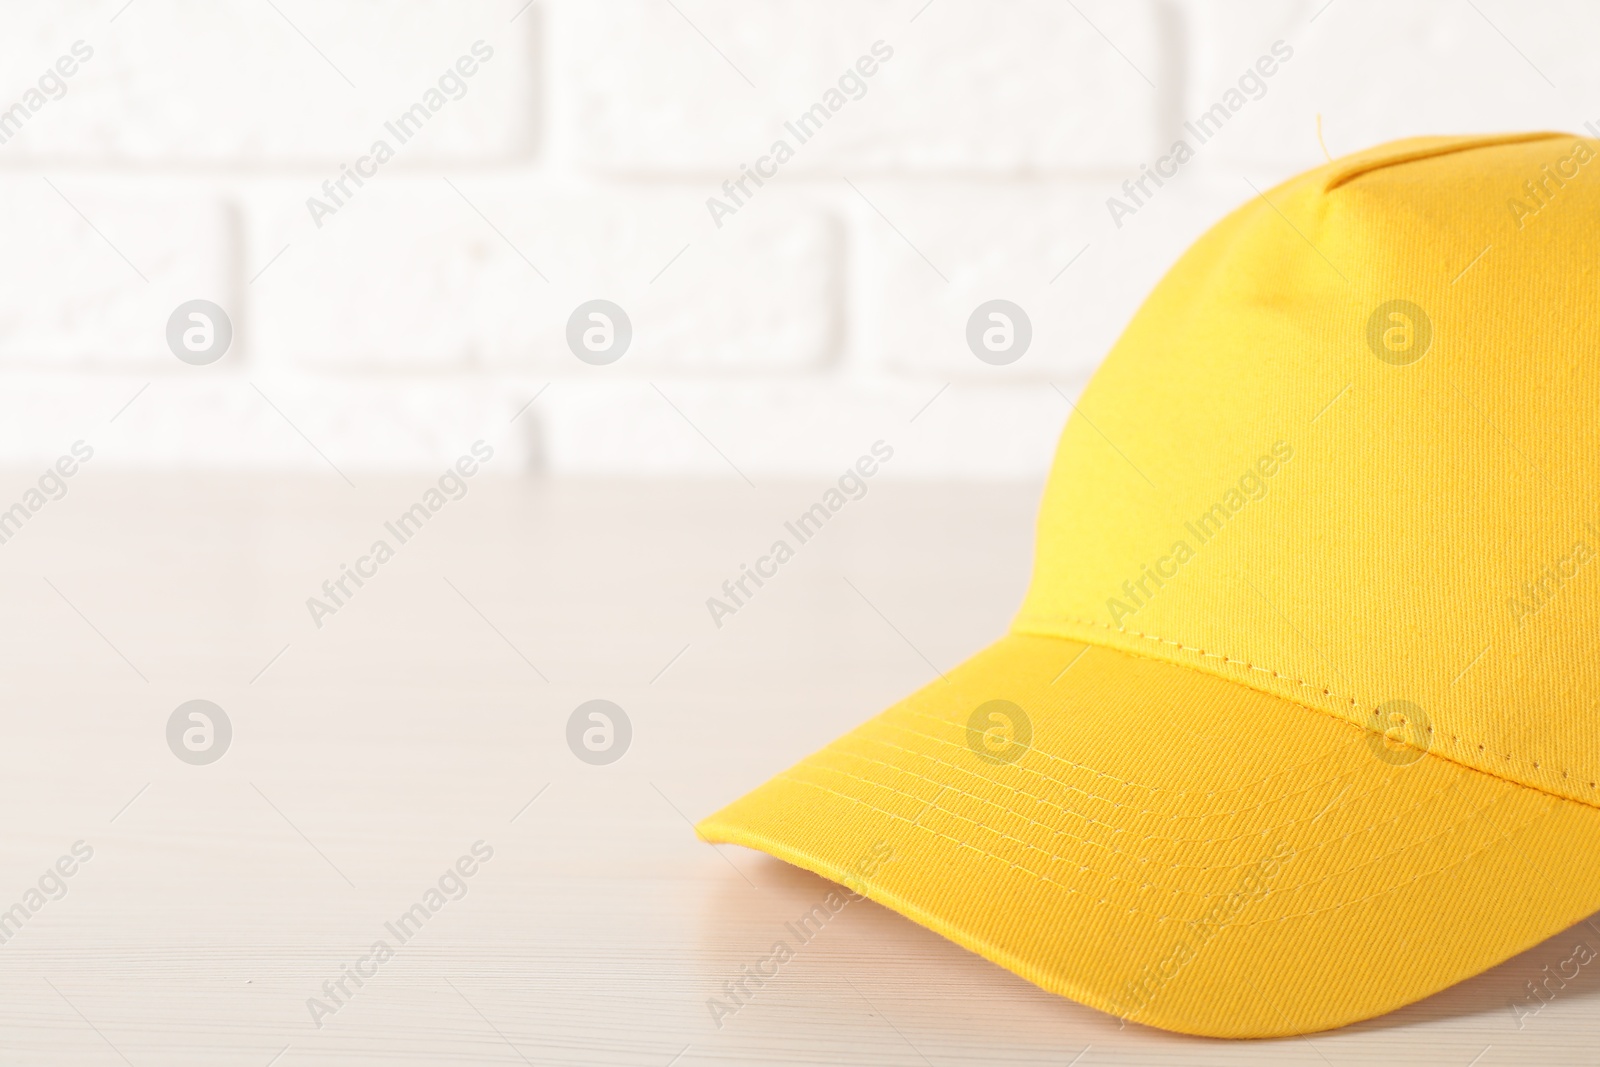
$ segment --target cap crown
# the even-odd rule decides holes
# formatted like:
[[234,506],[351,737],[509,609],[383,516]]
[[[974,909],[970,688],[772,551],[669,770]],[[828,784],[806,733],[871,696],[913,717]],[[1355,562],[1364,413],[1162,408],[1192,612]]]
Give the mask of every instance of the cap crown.
[[[1373,751],[1395,763],[1430,753],[1569,799],[1600,805],[1600,166],[1600,143],[1559,133],[1499,137],[1414,139],[1381,146],[1310,171],[1246,203],[1202,237],[1159,283],[1086,389],[1062,435],[1039,518],[1035,575],[1014,630],[1090,640],[1222,675],[1382,732]],[[1272,744],[1272,737],[1240,737],[1240,744]]]

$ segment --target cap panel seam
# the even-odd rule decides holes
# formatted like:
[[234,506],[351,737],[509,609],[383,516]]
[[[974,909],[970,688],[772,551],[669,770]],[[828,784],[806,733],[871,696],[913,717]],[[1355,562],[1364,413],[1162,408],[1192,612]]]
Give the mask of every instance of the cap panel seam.
[[[1207,658],[1217,660],[1319,692],[1323,695],[1337,699],[1347,699],[1352,708],[1362,708],[1355,696],[1346,698],[1336,693],[1330,685],[1308,682],[1285,673],[1255,664],[1247,660],[1211,651],[1157,635],[1112,626],[1103,622],[1071,616],[1061,616],[1061,621],[1075,623],[1114,633],[1136,637],[1166,645]],[[1431,746],[1424,748],[1402,741],[1405,747],[1451,761],[1476,772],[1560,799],[1569,800],[1592,807],[1600,807],[1600,803],[1576,797],[1570,797],[1487,770],[1441,752]],[[1521,764],[1541,771],[1541,760],[1517,757],[1508,753],[1502,753],[1503,759],[1513,764]],[[1024,624],[1013,625],[1012,633],[1058,638],[1065,635],[1030,629]],[[1301,706],[1327,714],[1333,713],[1314,704],[1301,703]],[[1084,641],[1118,651],[1129,651],[1110,644]],[[1381,733],[1357,721],[1356,726],[1371,733]],[[1490,751],[1484,743],[1476,743],[1477,750],[1486,754]],[[1449,741],[1454,745],[1460,745],[1463,739],[1453,734]],[[1592,790],[1597,787],[1596,781],[1587,781],[1587,787]],[[1570,777],[1570,771],[1562,768],[1559,773],[1564,777]],[[1470,738],[1465,744],[1476,744]],[[1379,709],[1375,706],[1370,709],[1374,713]],[[1342,721],[1352,721],[1336,715]],[[1068,636],[1068,640],[1082,640]],[[1276,696],[1283,695],[1262,690]],[[1578,780],[1583,781],[1585,776],[1580,775]]]
[[1556,130],[1528,133],[1464,138],[1450,142],[1414,149],[1394,155],[1367,159],[1356,163],[1351,163],[1329,176],[1322,188],[1322,193],[1329,193],[1358,178],[1379,170],[1479,149],[1577,136]]

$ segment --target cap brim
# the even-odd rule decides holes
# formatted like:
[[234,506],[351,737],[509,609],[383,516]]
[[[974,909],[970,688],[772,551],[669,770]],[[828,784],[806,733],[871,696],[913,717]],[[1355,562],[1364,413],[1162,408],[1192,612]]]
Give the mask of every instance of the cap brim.
[[1192,1034],[1239,1038],[1290,1035],[1330,1028],[1389,1011],[1472,976],[1600,909],[1600,809],[1545,794],[1388,741],[1344,720],[1202,671],[1057,638],[1013,634],[699,824],[705,840],[753,847],[842,883],[1057,994],[1140,1023]]

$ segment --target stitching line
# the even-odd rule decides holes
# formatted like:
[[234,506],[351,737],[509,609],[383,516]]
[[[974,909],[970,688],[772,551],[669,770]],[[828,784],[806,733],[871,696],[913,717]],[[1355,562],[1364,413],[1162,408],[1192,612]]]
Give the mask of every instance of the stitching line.
[[[1091,867],[1080,861],[1071,860],[1059,853],[1046,853],[1045,849],[1021,838],[1014,837],[988,824],[958,813],[942,806],[939,810],[1004,838],[1068,863],[1078,866],[1081,871],[1097,875],[1115,882],[1119,881],[1133,884],[1132,880],[1106,870]],[[1016,816],[1026,822],[1051,832],[1057,837],[1064,837],[1079,844],[1088,845],[1110,851],[1114,855],[1123,855],[1144,862],[1141,858],[1123,850],[1110,849],[1101,843],[1081,838],[1033,819],[1019,812],[956,787],[947,785],[940,787],[951,789],[963,796],[999,809],[1002,813]],[[1330,844],[1341,844],[1353,837],[1369,833],[1373,830],[1397,821],[1403,815],[1409,815],[1412,811],[1406,811],[1380,823],[1374,823],[1359,830],[1353,830],[1341,837],[1326,839],[1307,847],[1307,851],[1319,849]],[[868,779],[838,768],[822,767],[817,769],[836,774],[870,786],[875,786],[895,794],[917,800],[923,799],[889,784]],[[1213,894],[1181,889],[1168,885],[1147,881],[1140,884],[1140,890],[1151,888],[1168,890],[1175,895],[1197,896],[1208,900]],[[1222,864],[1209,867],[1198,865],[1173,865],[1168,869],[1216,870],[1223,871],[1234,870],[1253,864],[1253,859],[1245,863],[1228,865]],[[1345,870],[1325,876],[1321,881],[1354,871],[1375,861],[1369,860]],[[1413,806],[1413,810],[1438,797],[1444,790],[1440,790]],[[1413,843],[1379,857],[1380,860],[1399,853],[1417,844]],[[924,778],[910,771],[905,771],[909,776],[931,784],[936,784],[930,779]],[[1421,843],[1426,843],[1445,833],[1453,832],[1456,827],[1452,826],[1433,837],[1424,839]],[[1294,891],[1312,883],[1303,883],[1283,892]],[[1031,869],[1017,865],[1020,869],[1027,870],[1032,873]],[[930,809],[934,802],[928,802]],[[810,783],[822,788],[818,783]]]
[[[1112,633],[1134,636],[1237,666],[1317,691],[1330,698],[1340,699],[1330,686],[1310,682],[1224,654],[1214,653],[1201,648],[1140,631],[1114,627],[1109,624],[1073,616],[1060,616],[1061,620],[1102,629]],[[1013,628],[1012,633],[1035,637],[1060,639],[1064,636],[1041,629],[1030,629],[1029,624],[1019,621]],[[1531,767],[1535,771],[1543,771],[1540,759],[1517,758],[1507,753],[1500,753],[1507,762]],[[1509,778],[1500,779],[1535,790],[1558,799],[1578,799]],[[1502,777],[1460,758],[1453,761],[1465,767],[1498,778]],[[1352,708],[1361,708],[1357,698],[1353,696],[1346,699]],[[1487,756],[1489,749],[1484,743],[1476,743],[1477,750]],[[1452,735],[1449,742],[1453,745],[1461,745],[1460,736]],[[1571,778],[1569,769],[1561,769],[1560,773],[1563,779]],[[1597,789],[1597,781],[1587,781],[1589,790]],[[1432,753],[1432,748],[1420,748],[1426,754]],[[1579,781],[1586,777],[1586,773],[1580,772]],[[1106,646],[1118,651],[1124,651],[1112,645]],[[1593,806],[1590,801],[1577,801]],[[1077,640],[1067,634],[1065,639]],[[1465,744],[1474,744],[1469,738]],[[1371,710],[1376,713],[1375,705]]]
[[[1549,814],[1555,807],[1554,803],[1537,813],[1507,834],[1490,841],[1467,853],[1451,864],[1415,875],[1407,881],[1358,899],[1319,909],[1313,909],[1300,913],[1242,923],[1224,924],[1230,926],[1246,927],[1303,918],[1338,910],[1395,893],[1419,881],[1459,866],[1478,854],[1506,839]],[[989,859],[1005,864],[1008,868],[1021,871],[1037,880],[1055,885],[1071,894],[1080,893],[1079,889],[1058,881],[1043,873],[1010,861],[996,854],[914,822],[899,814],[882,809],[867,801],[791,775],[786,771],[778,777],[836,796],[867,808],[871,811],[910,824],[915,828],[952,842],[963,848],[970,849]],[[1375,859],[1310,883],[1302,883],[1288,889],[1274,889],[1270,893],[1289,893],[1315,885],[1387,858],[1381,855]],[[1454,832],[1463,823],[1453,825],[1440,833],[1415,844],[1426,844],[1441,837]],[[1176,895],[1199,896],[1204,901],[1217,894],[1199,894],[1173,889],[1172,893]],[[1179,916],[1158,915],[1156,921],[1160,922],[1184,918]],[[1126,914],[1142,914],[1144,909],[1128,908]],[[1081,866],[1082,871],[1104,875],[1105,873]],[[1107,899],[1103,898],[1096,902],[1098,907],[1112,903]],[[1035,851],[1045,851],[1025,842],[1018,842]],[[965,818],[947,809],[939,809],[958,818]],[[1068,862],[1063,856],[1050,857]],[[1115,880],[1127,881],[1116,876],[1108,876]],[[1481,814],[1489,808],[1484,808],[1473,814]],[[1394,855],[1405,850],[1401,849],[1387,855]],[[1495,800],[1489,807],[1499,804],[1500,800]],[[991,831],[1003,837],[1008,836],[995,831]],[[1312,848],[1319,847],[1328,842],[1322,842]],[[1562,798],[1549,798],[1553,801],[1558,801]]]
[[[966,767],[941,759],[928,753],[906,748],[883,739],[862,736],[860,740],[885,746],[1005,788],[1015,795],[1028,798],[1065,814],[1118,833],[1124,832],[1129,828],[1100,821],[1049,799],[993,778],[983,776]],[[1241,813],[1259,811],[1270,804],[1299,797],[1322,785],[1332,785],[1350,776],[1357,769],[1353,768],[1333,778],[1315,781],[1310,786],[1263,801],[1253,806],[1217,812],[1202,812],[1188,815],[1145,809],[1131,813],[1140,816],[1162,816],[1174,821],[1232,817]],[[1262,828],[1231,838],[1191,839],[1150,834],[1138,840],[1174,844],[1222,844],[1293,825],[1298,819],[1291,819],[1286,822]],[[1027,772],[1046,785],[1064,786],[1092,800],[1102,800],[1121,810],[1128,806],[1064,784],[1020,763],[1015,765],[1017,770]],[[835,754],[852,756],[908,773],[929,781],[934,780],[896,764],[875,759],[862,753],[830,748]],[[1372,796],[1392,782],[1392,777],[1376,788],[1339,804],[1340,808]],[[948,741],[915,731],[906,731],[949,748],[963,748]],[[1429,801],[1449,786],[1445,785],[1424,799]],[[1066,832],[1048,824],[1038,823],[1059,833]]]
[[[962,795],[997,808],[1003,813],[1015,817],[1049,832],[1058,837],[1065,837],[1075,842],[1108,851],[1113,855],[1126,855],[1143,863],[1148,862],[1148,857],[1140,857],[1125,849],[1115,848],[1091,838],[1080,837],[1063,829],[1030,817],[1016,808],[1009,807],[959,788],[953,787]],[[1228,844],[1294,825],[1303,820],[1293,819],[1284,823],[1228,838],[1198,839],[1165,838],[1155,834],[1138,838],[1139,843],[1150,841],[1166,844],[1189,845]],[[1381,823],[1375,823],[1361,830],[1351,832],[1336,840],[1343,841],[1349,838],[1398,821],[1405,816],[1409,816],[1444,792],[1448,785],[1420,799],[1410,808]],[[910,797],[916,796],[902,791],[887,783],[853,774],[840,768],[818,764],[818,769],[836,773],[870,785],[874,785]],[[935,781],[912,770],[858,753],[847,753],[869,763],[890,768],[923,782]],[[1228,870],[1249,865],[1253,860],[1246,863],[1229,865],[1171,864],[1165,869],[1176,870]],[[1085,818],[1077,813],[1061,807],[993,779],[980,779],[1002,787],[1019,796],[1025,796],[1058,809],[1065,814]],[[1341,810],[1356,802],[1369,799],[1392,783],[1391,778],[1377,788],[1338,805]],[[1125,829],[1095,822],[1119,834]],[[987,824],[977,823],[990,829]]]
[[[1209,791],[1204,795],[1208,798],[1222,796],[1257,788],[1276,778],[1287,775],[1337,754],[1339,750],[1331,750],[1301,764],[1275,771],[1256,782]],[[1124,786],[1142,789],[1151,793],[1165,792],[1164,787],[1146,785],[1121,779],[1109,773],[1036,749],[1031,749],[1046,759],[1074,769],[1086,771],[1099,778],[1106,778]],[[958,723],[903,705],[896,711],[947,726],[960,728]],[[1352,738],[1348,745],[1353,746],[1362,739],[1359,735]],[[1182,798],[1190,794],[1186,791],[1180,791],[1171,795]],[[922,736],[940,740],[932,735],[918,734]],[[1363,729],[1349,723],[1357,731]],[[1085,795],[1098,796],[1086,792]]]

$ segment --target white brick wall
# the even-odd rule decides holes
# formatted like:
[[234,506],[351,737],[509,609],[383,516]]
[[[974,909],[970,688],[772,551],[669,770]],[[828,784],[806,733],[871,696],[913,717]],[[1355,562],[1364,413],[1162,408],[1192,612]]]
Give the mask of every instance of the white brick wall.
[[[1036,477],[1043,469],[1073,397],[1154,281],[1193,238],[1250,192],[1322,160],[1316,125],[1334,154],[1413,133],[1580,126],[1600,116],[1600,69],[1588,58],[1600,7],[1572,2],[1313,0],[1007,0],[466,0],[231,0],[71,0],[12,7],[0,50],[0,465],[31,464],[86,436],[107,465],[298,467],[356,479],[367,468],[433,466],[481,435],[504,447],[504,470],[761,478],[829,473],[880,436],[896,444],[895,476]],[[1147,207],[1115,226],[1104,202],[1280,39],[1294,51],[1250,102]],[[166,349],[165,321],[177,304],[200,297],[229,309],[236,339],[221,362],[197,368]],[[598,296],[626,308],[635,332],[629,352],[608,367],[583,364],[566,348],[565,323],[576,305]],[[1020,303],[1034,324],[1030,352],[1008,367],[978,362],[963,339],[972,309],[992,297]],[[762,185],[723,192],[781,138],[795,150]],[[833,91],[843,104],[802,145],[786,127]],[[404,144],[385,126],[420,102],[429,117]],[[384,138],[394,157],[325,193]],[[314,219],[309,196],[337,209]]]
[[0,44],[0,64],[20,91],[35,68],[41,71],[80,38],[94,54],[68,82],[68,92],[28,122],[26,134],[5,147],[7,158],[168,167],[202,165],[270,171],[286,165],[348,161],[481,38],[491,42],[494,55],[465,84],[465,92],[429,123],[428,135],[403,153],[407,162],[495,162],[529,154],[535,130],[539,91],[534,19],[507,27],[503,4],[485,0],[408,0],[402,5],[366,0],[315,3],[308,0],[274,0],[275,4],[197,0],[138,0],[117,14],[125,1],[72,0],[8,10],[8,21],[22,32]]
[[[916,8],[898,0],[797,0],[744,4],[683,0],[680,14],[661,0],[606,0],[556,6],[555,35],[573,45],[557,69],[570,81],[573,156],[585,166],[621,173],[722,175],[750,160],[880,41],[884,58],[823,135],[799,150],[791,170],[827,176],[890,172],[935,176],[964,175],[1067,174],[1135,163],[1155,148],[1161,100],[1111,48],[1084,46],[1093,31],[1070,6],[1045,0],[1009,0],[1001,5],[956,1],[909,21]],[[1083,4],[1085,12],[1147,70],[1163,64],[1156,8],[1147,0]],[[1126,106],[1113,109],[1069,105],[1109,94],[1126,96]],[[699,38],[697,26],[727,58],[722,60]]]
[[164,339],[165,322],[175,306],[197,294],[214,294],[220,302],[237,304],[238,225],[232,204],[217,199],[180,197],[150,187],[81,178],[68,171],[51,178],[43,174],[0,177],[0,231],[6,235],[0,254],[0,292],[6,294],[0,322],[0,366],[30,365],[73,369],[157,368],[174,361]]
[[593,297],[609,298],[629,311],[637,340],[626,366],[644,373],[819,370],[836,345],[841,241],[827,212],[792,203],[781,214],[742,218],[717,241],[689,242],[706,217],[691,188],[656,189],[621,186],[576,191],[527,176],[488,175],[374,184],[316,230],[289,188],[261,197],[251,241],[264,252],[289,244],[291,250],[251,287],[258,313],[252,344],[261,351],[309,367],[470,369],[476,367],[547,374],[582,368],[566,345],[565,325],[572,308]]

